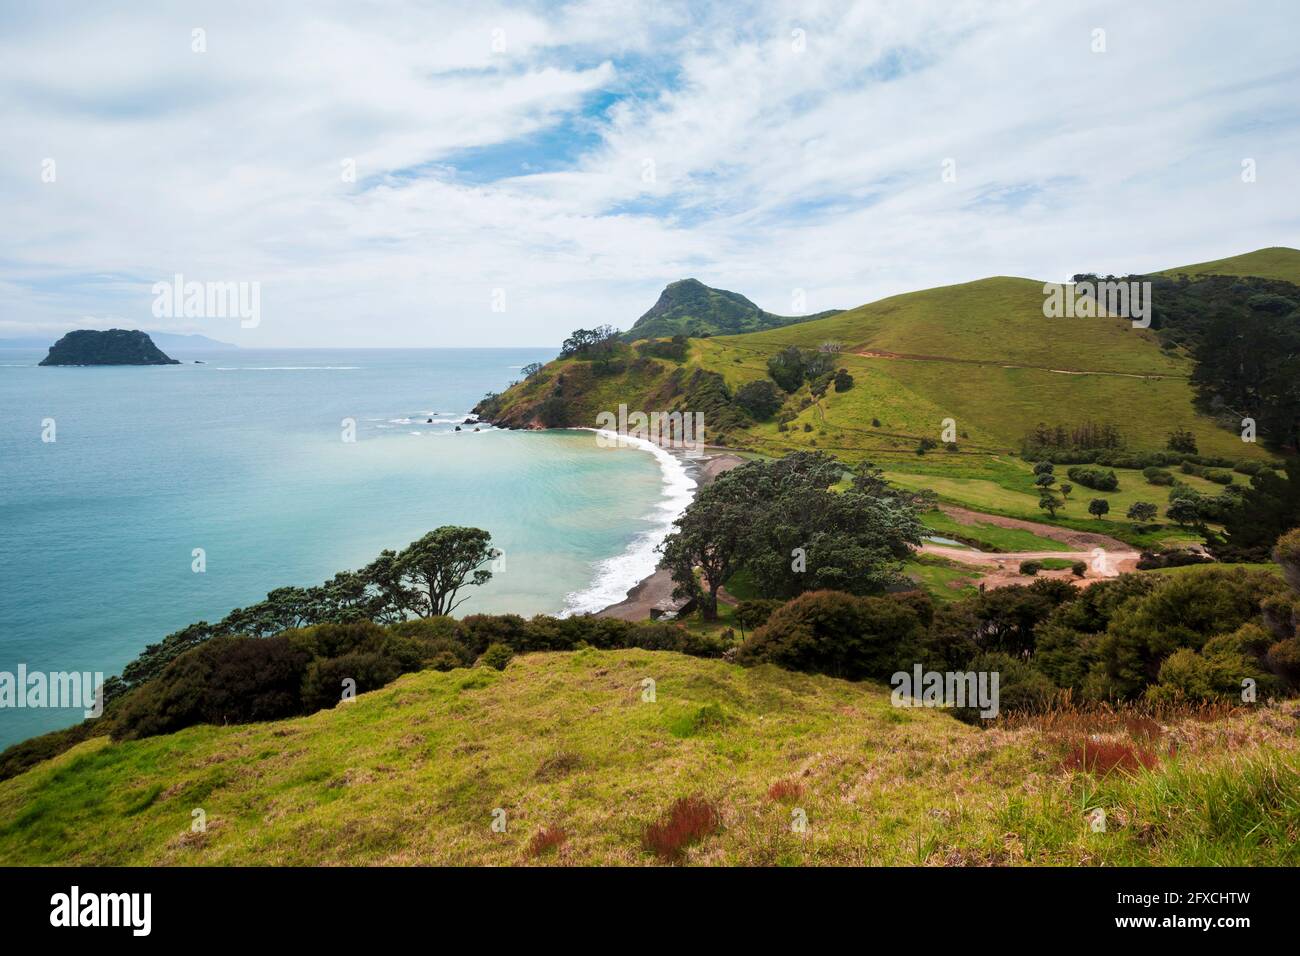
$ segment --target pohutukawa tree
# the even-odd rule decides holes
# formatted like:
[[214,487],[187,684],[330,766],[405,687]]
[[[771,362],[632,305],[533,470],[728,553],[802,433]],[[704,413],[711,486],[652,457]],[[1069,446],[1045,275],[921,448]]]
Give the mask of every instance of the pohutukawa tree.
[[396,565],[402,582],[414,596],[413,612],[424,617],[449,614],[467,599],[466,595],[457,600],[458,593],[466,586],[481,586],[491,579],[493,573],[483,566],[500,556],[500,552],[490,546],[491,535],[482,529],[452,526],[444,526],[428,533],[413,543],[398,555]]
[[920,542],[922,529],[910,494],[891,488],[869,464],[859,469],[850,488],[840,493],[831,490],[846,474],[847,466],[830,456],[814,452],[799,452],[773,462],[751,462],[721,476],[702,491],[677,522],[677,530],[662,544],[663,564],[673,574],[676,598],[698,598],[703,617],[716,619],[718,590],[735,572],[747,570],[760,593],[768,598],[789,598],[809,590],[830,588],[857,594],[875,594],[902,582],[901,563]]

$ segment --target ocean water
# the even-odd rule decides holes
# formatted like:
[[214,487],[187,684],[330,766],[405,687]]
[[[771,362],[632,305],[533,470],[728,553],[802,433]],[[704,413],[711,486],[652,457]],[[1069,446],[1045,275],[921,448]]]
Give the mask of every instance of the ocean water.
[[[418,350],[246,350],[172,355],[186,364],[167,367],[37,368],[44,351],[0,350],[0,671],[118,671],[144,647],[194,620],[214,621],[281,585],[315,585],[339,570],[360,567],[386,548],[401,548],[440,524],[484,527],[504,554],[499,571],[456,612],[568,613],[595,610],[617,601],[656,564],[653,550],[695,486],[682,463],[656,448],[600,448],[592,431],[534,432],[453,430],[484,392],[504,388],[525,364],[554,356],[542,349]],[[73,710],[0,708],[0,746],[79,720]],[[41,441],[45,419],[54,420],[55,442]],[[355,442],[345,442],[343,419],[355,419]],[[205,572],[191,570],[197,547],[205,553]]]

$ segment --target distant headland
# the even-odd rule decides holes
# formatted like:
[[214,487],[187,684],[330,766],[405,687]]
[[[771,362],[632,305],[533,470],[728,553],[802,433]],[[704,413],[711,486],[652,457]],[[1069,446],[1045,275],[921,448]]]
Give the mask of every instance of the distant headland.
[[49,354],[38,364],[42,366],[158,365],[181,364],[162,352],[145,332],[113,329],[108,331],[78,330],[67,333],[50,347]]

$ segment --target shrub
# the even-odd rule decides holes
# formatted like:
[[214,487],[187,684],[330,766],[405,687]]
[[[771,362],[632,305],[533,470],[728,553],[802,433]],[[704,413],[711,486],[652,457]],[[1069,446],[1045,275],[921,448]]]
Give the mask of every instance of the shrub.
[[1194,434],[1184,428],[1180,428],[1169,434],[1167,438],[1166,447],[1172,451],[1195,455],[1198,451],[1197,443]]
[[1294,589],[1300,591],[1300,527],[1290,531],[1280,537],[1275,544],[1272,555],[1274,561],[1278,564],[1287,583]]
[[363,650],[375,650],[391,633],[370,621],[342,624],[322,624],[283,632],[283,636],[290,640],[294,645],[305,650],[314,657],[331,658]]
[[1045,474],[1053,474],[1055,465],[1050,461],[1039,461],[1033,465],[1033,474],[1037,476]]
[[1086,576],[1087,566],[1086,562],[1082,561],[1076,561],[1072,563],[1071,568],[1072,574],[1076,577],[1082,578]]
[[[1229,635],[1258,617],[1261,601],[1285,586],[1269,573],[1238,568],[1211,568],[1190,576],[1172,577],[1159,583],[1150,593],[1116,608],[1097,644],[1096,660],[1084,688],[1089,698],[1134,698],[1140,696],[1147,686],[1166,676],[1172,684],[1183,670],[1190,682],[1193,665],[1182,659],[1166,675],[1161,672],[1162,661],[1181,648],[1196,650],[1210,647],[1216,635]],[[1237,672],[1236,683],[1239,690],[1241,677],[1251,674]],[[1210,652],[1227,654],[1218,644]],[[1244,666],[1240,660],[1233,660],[1232,667]]]
[[140,687],[124,700],[122,713],[113,731],[114,739],[132,739],[166,733],[199,723],[222,724],[269,720],[295,715],[302,710],[301,687],[311,655],[285,636],[254,638],[222,636],[214,638],[170,662],[158,678]]
[[[979,673],[998,673],[998,688],[997,701],[999,712],[1036,712],[1045,709],[1057,695],[1057,688],[1046,676],[1022,659],[1003,652],[991,652],[978,655],[967,663],[963,670]],[[982,720],[978,707],[972,706],[956,710],[956,716],[963,720],[974,723]]]
[[921,613],[905,599],[889,597],[858,597],[835,591],[806,592],[773,612],[766,623],[739,648],[737,661],[748,666],[769,662],[788,669],[857,680],[867,678],[886,679],[900,667],[924,629]]
[[519,652],[532,650],[553,649],[547,646],[535,646],[529,622],[519,615],[513,614],[494,615],[471,614],[456,622],[455,637],[466,649],[471,661],[483,653],[491,644],[498,643],[503,644]]
[[1279,675],[1293,686],[1300,683],[1300,638],[1294,637],[1272,644],[1267,652],[1266,663],[1270,670]]
[[688,349],[686,336],[675,336],[670,340],[651,340],[640,343],[637,347],[638,354],[647,357],[659,358],[676,362],[682,362],[686,360]]
[[719,829],[721,822],[720,814],[715,804],[702,798],[693,796],[677,799],[661,822],[648,825],[643,834],[642,844],[644,849],[654,853],[660,859],[667,862],[680,861],[688,847],[713,834]]
[[331,708],[341,701],[347,679],[355,682],[352,689],[359,693],[381,688],[401,674],[400,666],[392,659],[374,652],[351,652],[335,658],[315,660],[308,667],[302,683],[302,708],[307,712]]
[[1022,574],[1032,576],[1037,574],[1044,567],[1040,561],[1032,560],[1025,560],[1020,563],[1018,571]]
[[755,630],[765,624],[772,613],[784,603],[780,600],[770,599],[754,599],[740,602],[736,607],[733,615],[736,621],[749,630]]
[[513,658],[514,653],[509,646],[501,643],[493,643],[487,647],[477,661],[477,665],[492,668],[499,671],[503,671]]
[[837,392],[844,392],[850,390],[854,384],[854,378],[846,369],[842,368],[836,372],[834,379],[834,390]]
[[1143,469],[1143,475],[1147,482],[1153,485],[1160,486],[1170,486],[1174,484],[1175,479],[1173,474],[1167,470],[1152,466]]
[[1158,507],[1155,503],[1149,502],[1138,501],[1132,503],[1127,510],[1126,515],[1129,519],[1139,523],[1143,523],[1148,522],[1155,518],[1158,513]]
[[784,398],[780,391],[772,381],[764,379],[744,383],[735,394],[735,403],[752,418],[757,421],[769,420],[781,407]]
[[1189,566],[1195,564],[1210,563],[1212,559],[1196,551],[1176,549],[1157,552],[1143,552],[1136,566],[1140,570],[1148,570],[1164,568]]
[[1075,466],[1068,469],[1067,474],[1071,481],[1094,490],[1103,491],[1116,491],[1119,486],[1118,479],[1113,471],[1104,471],[1099,468],[1086,466]]

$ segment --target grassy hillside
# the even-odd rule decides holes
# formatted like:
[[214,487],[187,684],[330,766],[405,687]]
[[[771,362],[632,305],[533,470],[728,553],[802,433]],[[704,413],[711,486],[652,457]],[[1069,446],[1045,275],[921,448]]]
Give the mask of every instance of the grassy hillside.
[[747,381],[766,378],[766,360],[786,346],[814,348],[831,341],[841,348],[837,362],[853,374],[856,387],[807,405],[783,433],[773,421],[761,423],[705,421],[712,436],[736,446],[774,454],[814,445],[853,458],[910,455],[921,437],[938,437],[943,419],[954,418],[960,435],[961,457],[1013,454],[1023,435],[1039,421],[1073,423],[1087,419],[1116,421],[1134,449],[1159,450],[1170,430],[1181,426],[1195,432],[1203,454],[1241,458],[1262,457],[1263,453],[1194,411],[1189,383],[1190,362],[1161,350],[1154,334],[1118,319],[1048,319],[1043,316],[1042,283],[1029,279],[997,278],[896,296],[834,316],[756,333],[692,340],[685,364],[643,357],[610,375],[591,374],[590,363],[570,360],[551,364],[543,375],[505,393],[505,409],[526,408],[548,394],[557,376],[568,376],[563,393],[577,424],[592,425],[596,413],[624,402],[631,408],[662,409],[687,391],[668,382],[675,372],[681,380],[697,370],[720,375],[733,392]]
[[[816,448],[852,461],[870,457],[896,475],[914,476],[916,486],[936,488],[947,500],[1018,517],[1041,517],[1029,467],[1016,456],[1022,437],[1038,423],[1073,425],[1086,421],[1116,423],[1132,451],[1161,451],[1170,432],[1180,427],[1194,433],[1201,454],[1239,461],[1270,458],[1258,444],[1249,444],[1193,408],[1192,361],[1180,349],[1162,349],[1156,334],[1117,317],[1052,319],[1043,316],[1043,282],[1020,278],[998,277],[891,297],[832,316],[752,333],[691,339],[685,360],[678,362],[629,351],[626,360],[602,371],[579,359],[553,363],[540,375],[504,394],[496,420],[515,426],[553,424],[537,414],[542,402],[554,392],[568,415],[560,423],[590,426],[601,411],[615,411],[622,402],[634,410],[702,409],[709,441],[765,455]],[[783,429],[775,418],[756,423],[724,398],[749,382],[768,379],[767,360],[789,346],[805,349],[838,348],[836,364],[853,374],[853,388],[815,398],[806,386],[785,401],[792,417]],[[1085,515],[1087,490],[1077,490],[1084,503],[1067,508],[1059,523],[1115,534],[1114,521],[1133,500],[1153,501],[1163,508],[1168,494],[1131,475],[1111,502],[1112,520],[1099,528]],[[1300,273],[1300,251],[1274,248],[1206,265],[1257,272]],[[956,422],[957,448],[914,454],[921,438],[938,439],[945,419]],[[1135,543],[1182,535],[1173,528]]]
[[[735,864],[1294,864],[1300,861],[1300,758],[1290,710],[1264,707],[1237,716],[1177,722],[1130,737],[1121,729],[1069,723],[978,730],[934,710],[893,708],[886,688],[662,653],[586,651],[518,657],[503,673],[483,669],[416,673],[334,710],[280,723],[192,728],[171,736],[118,744],[94,740],[0,785],[0,863],[147,864],[647,864],[658,859],[641,848],[642,833],[680,797],[699,796],[717,805],[720,828],[686,852],[685,862]],[[1154,770],[1084,772],[1063,766],[1088,732],[1145,756]],[[532,855],[529,842],[543,826],[566,831],[561,846]],[[1107,813],[1107,832],[1092,832],[1083,814],[1100,806]],[[642,701],[641,681],[656,680],[656,702]],[[505,810],[506,832],[492,832],[493,810]],[[206,813],[206,833],[190,830],[195,809]],[[806,813],[807,832],[791,831],[795,810]]]
[[1159,274],[1172,276],[1183,275],[1193,276],[1212,275],[1249,276],[1281,280],[1300,284],[1300,250],[1287,247],[1269,247],[1241,255],[1164,270]]

